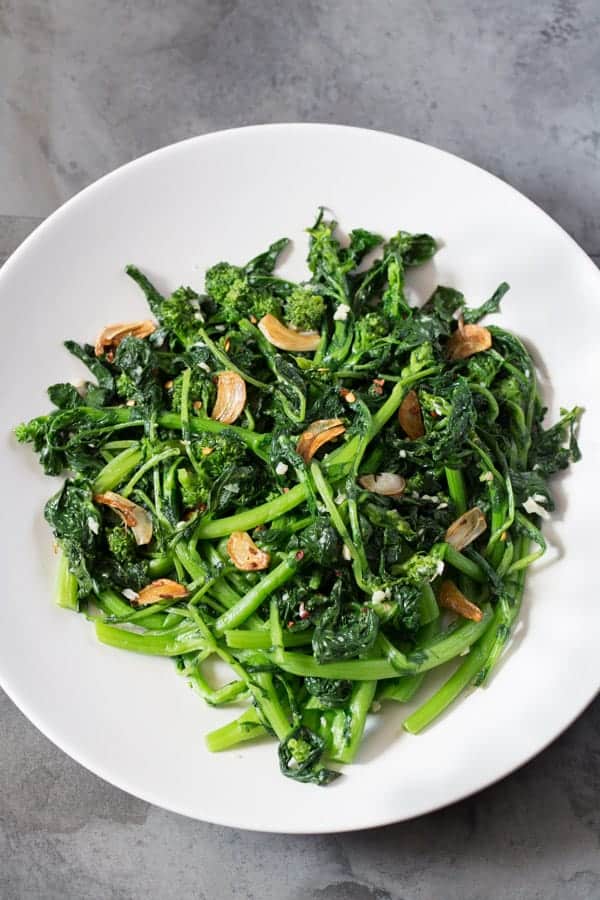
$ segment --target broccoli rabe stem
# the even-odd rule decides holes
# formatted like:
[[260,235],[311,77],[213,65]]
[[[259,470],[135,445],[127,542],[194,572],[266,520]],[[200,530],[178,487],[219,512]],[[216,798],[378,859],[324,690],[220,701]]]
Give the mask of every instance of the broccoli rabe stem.
[[[422,685],[427,676],[427,671],[413,675],[404,675],[392,680],[385,682],[382,689],[377,692],[377,700],[389,699],[398,702],[409,702]],[[419,642],[418,647],[422,643],[426,643],[434,637],[440,630],[441,618],[438,614],[438,617],[430,622],[422,628],[419,634]]]
[[[272,639],[270,630],[244,629],[226,631],[224,635],[227,645],[233,649],[264,650],[269,650],[272,646]],[[313,629],[309,629],[298,632],[283,632],[283,647],[294,647],[310,645],[312,641]]]
[[433,589],[429,583],[424,583],[421,590],[421,594],[419,602],[419,617],[421,625],[425,626],[439,618],[440,612]]
[[451,545],[446,543],[435,546],[439,548],[440,556],[447,564],[452,566],[459,572],[480,583],[485,583],[487,579],[486,575],[477,563],[471,560]]
[[247,684],[241,680],[231,682],[217,689],[213,689],[203,675],[199,665],[192,670],[186,670],[184,674],[190,681],[195,691],[208,703],[213,706],[218,706],[233,702],[240,699],[243,695],[247,695],[248,691]]
[[97,638],[103,643],[117,648],[150,655],[167,656],[176,656],[196,650],[206,649],[206,640],[196,627],[192,627],[187,623],[170,630],[159,633],[136,633],[122,628],[97,621],[95,625]]
[[201,522],[194,532],[194,539],[213,539],[229,535],[235,531],[246,531],[286,514],[306,500],[308,492],[306,484],[302,483],[296,485],[286,493],[253,509],[244,511],[225,518]]
[[367,716],[374,698],[377,682],[373,680],[356,683],[353,690],[348,709],[344,738],[344,746],[338,751],[336,747],[332,748],[332,760],[344,763],[351,763],[356,755],[364,732]]
[[214,649],[218,656],[231,667],[241,680],[245,682],[263,716],[264,721],[268,724],[280,741],[285,739],[292,727],[275,691],[271,672],[253,672],[251,676],[239,661],[225,648],[219,644],[215,644]]
[[[460,694],[470,683],[483,684],[489,677],[505,646],[509,636],[511,627],[519,613],[522,593],[524,585],[524,573],[520,571],[510,585],[512,602],[508,607],[501,603],[496,606],[493,617],[483,634],[471,648],[469,653],[453,674],[439,689],[435,694],[431,697],[404,722],[404,729],[416,735],[433,722]],[[516,543],[517,554],[521,557],[527,552],[527,542],[520,538]]]
[[137,470],[120,492],[123,497],[129,497],[135,487],[148,471],[154,469],[166,460],[180,455],[181,451],[178,447],[170,447],[154,454],[148,459]]
[[59,557],[55,585],[55,602],[60,607],[77,611],[79,606],[78,599],[78,586],[76,577],[70,572],[69,567],[68,559],[65,553],[61,552]]
[[219,752],[230,748],[240,743],[258,738],[267,734],[267,730],[262,723],[257,708],[251,707],[235,720],[207,734],[205,738],[207,748],[212,752]]
[[220,638],[226,631],[240,625],[276,590],[292,578],[298,569],[299,564],[294,555],[286,558],[255,585],[233,606],[220,616],[214,624],[214,633]]
[[445,472],[450,497],[453,503],[458,517],[467,511],[467,496],[462,470],[446,467]]
[[384,658],[318,663],[314,657],[300,653],[284,652],[282,661],[278,664],[283,670],[295,675],[358,681],[376,680],[397,677],[405,659],[405,674],[414,674],[427,671],[451,660],[470,647],[487,630],[492,614],[491,608],[488,604],[484,609],[484,616],[480,622],[466,621],[433,639],[414,652],[405,655],[395,648],[395,664]]
[[98,474],[93,484],[93,489],[94,493],[102,494],[112,490],[127,478],[138,466],[143,458],[143,452],[137,443],[135,445],[127,448],[120,453],[104,466]]
[[135,621],[141,617],[143,626],[147,629],[164,629],[167,623],[168,615],[160,611],[156,612],[156,607],[143,609],[136,612],[130,605],[125,602],[119,594],[109,587],[98,592],[95,598],[95,602],[99,609],[107,616],[123,622]]
[[473,679],[484,664],[494,642],[498,621],[498,607],[493,618],[486,632],[480,640],[470,651],[468,655],[453,674],[434,695],[403,722],[403,727],[412,734],[416,734],[420,732],[443,712],[459,695],[463,690]]

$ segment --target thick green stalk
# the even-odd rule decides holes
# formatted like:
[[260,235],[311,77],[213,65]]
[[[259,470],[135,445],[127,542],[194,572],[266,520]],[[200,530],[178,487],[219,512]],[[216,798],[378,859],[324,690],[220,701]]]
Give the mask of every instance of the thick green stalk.
[[[392,680],[386,681],[377,693],[377,700],[389,699],[398,702],[408,702],[420,688],[427,676],[426,672],[410,675],[404,675]],[[438,614],[438,617],[427,624],[419,631],[419,642],[417,646],[428,643],[433,637],[439,633],[441,624],[441,618]]]
[[95,625],[97,638],[103,643],[117,648],[150,655],[167,656],[176,656],[196,650],[203,650],[206,646],[206,641],[197,628],[186,624],[162,633],[147,633],[141,634],[116,626],[97,621]]
[[407,718],[403,724],[404,728],[411,733],[417,734],[434,721],[460,694],[472,681],[483,666],[493,646],[501,616],[499,605],[486,631],[452,675],[424,704]]
[[78,599],[78,586],[76,577],[69,570],[69,566],[67,556],[61,551],[58,561],[55,583],[55,602],[60,607],[77,611],[79,606]]
[[143,458],[143,452],[136,443],[136,445],[125,449],[104,466],[98,474],[93,484],[93,492],[100,494],[113,490],[135,470]]
[[214,624],[214,633],[220,637],[227,631],[240,625],[276,590],[293,577],[298,568],[298,563],[294,556],[286,558],[255,585],[233,606],[220,616]]
[[[226,432],[233,433],[257,454],[262,458],[266,458],[265,452],[259,452],[260,445],[268,439],[268,435],[250,431],[240,426],[228,425],[204,416],[195,416],[189,419],[189,429],[191,433],[196,435],[206,433],[218,434]],[[170,412],[164,412],[158,415],[157,421],[160,426],[175,431],[181,431],[181,418],[178,414]]]
[[[248,630],[240,629],[226,631],[224,635],[227,646],[233,649],[268,650],[272,647],[271,630]],[[283,631],[283,647],[296,647],[312,644],[313,629],[297,632],[291,632]]]
[[394,647],[394,664],[385,658],[341,661],[319,664],[314,657],[300,653],[284,652],[282,661],[277,665],[285,671],[300,676],[311,676],[324,678],[366,681],[398,677],[401,665],[407,674],[414,674],[427,671],[453,659],[471,646],[487,629],[492,614],[489,605],[484,608],[484,616],[480,622],[466,621],[440,635],[406,656]]
[[258,738],[267,734],[267,730],[262,723],[258,711],[252,706],[235,720],[207,734],[205,738],[207,748],[212,752],[219,752],[230,748],[240,743]]
[[306,484],[302,483],[296,485],[286,493],[253,509],[244,511],[225,518],[200,523],[194,533],[194,538],[205,539],[213,539],[229,535],[235,531],[247,531],[287,513],[306,500],[308,492]]
[[345,742],[342,750],[332,757],[336,761],[343,763],[351,763],[355,757],[363,735],[367,716],[372,704],[375,693],[377,682],[372,680],[357,683],[353,690],[349,705],[345,731]]
[[456,510],[458,517],[468,510],[467,509],[468,500],[463,475],[461,470],[445,467],[445,473],[448,485],[449,494]]
[[463,574],[480,583],[484,583],[488,580],[486,575],[477,563],[471,560],[451,545],[443,542],[439,546],[442,559]]

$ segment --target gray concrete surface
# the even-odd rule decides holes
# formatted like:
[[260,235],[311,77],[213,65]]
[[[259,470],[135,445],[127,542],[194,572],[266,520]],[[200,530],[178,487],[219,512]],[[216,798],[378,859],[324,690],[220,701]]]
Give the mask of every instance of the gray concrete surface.
[[[292,120],[333,121],[385,129],[433,143],[486,167],[522,190],[555,217],[595,257],[600,260],[600,210],[597,187],[600,170],[600,8],[596,0],[561,0],[537,3],[434,0],[295,0],[0,0],[0,261],[56,206],[100,175],[146,151],[191,135],[248,123]],[[293,837],[251,834],[186,820],[133,799],[91,775],[47,742],[2,695],[0,701],[0,897],[4,900],[70,900],[186,897],[215,900],[481,900],[595,900],[600,897],[600,701],[596,701],[569,731],[532,763],[497,785],[438,814],[384,829],[341,836]]]

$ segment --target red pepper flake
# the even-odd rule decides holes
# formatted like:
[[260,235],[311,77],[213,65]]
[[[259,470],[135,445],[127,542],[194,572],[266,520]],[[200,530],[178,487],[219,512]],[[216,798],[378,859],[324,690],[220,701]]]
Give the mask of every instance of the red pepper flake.
[[339,392],[342,398],[349,403],[353,403],[356,401],[356,397],[354,393],[350,390],[345,388],[341,388]]
[[299,606],[299,619],[304,620],[310,617],[310,613],[306,608],[304,602],[302,601]]
[[374,393],[378,395],[382,395],[383,391],[384,379],[373,379],[373,387]]
[[196,508],[200,513],[204,513],[207,509],[207,504],[205,503],[199,503]]
[[289,493],[290,489],[289,487],[283,487],[282,492],[285,494]]
[[296,560],[300,561],[304,558],[304,554],[305,555],[303,550],[298,550],[295,555]]
[[288,629],[292,629],[293,628],[295,623],[292,621],[288,621],[287,626]]

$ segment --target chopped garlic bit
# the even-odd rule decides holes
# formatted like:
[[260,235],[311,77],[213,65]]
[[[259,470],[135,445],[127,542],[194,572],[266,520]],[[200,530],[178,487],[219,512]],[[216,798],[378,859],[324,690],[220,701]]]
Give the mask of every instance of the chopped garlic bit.
[[550,515],[547,509],[540,505],[531,495],[522,505],[526,512],[537,515],[544,519],[550,519]]
[[126,588],[122,590],[122,595],[128,600],[132,602],[137,600],[139,596],[137,592],[130,588]]
[[371,712],[373,713],[377,713],[381,710],[382,706],[380,702],[378,701],[373,701],[372,705],[371,706]]
[[333,320],[338,321],[346,321],[348,316],[350,312],[350,307],[346,304],[341,303],[337,308],[333,316]]
[[210,372],[210,367],[207,363],[203,362],[199,362],[198,365],[201,369],[207,372]]
[[346,500],[346,495],[340,492],[341,493],[338,493],[334,500],[335,504],[338,506],[342,505]]
[[372,602],[377,604],[383,602],[386,598],[386,593],[383,589],[379,589],[374,591],[371,597]]
[[444,565],[445,567],[444,561],[440,559],[440,560],[437,561],[436,568],[436,576],[433,577],[437,577],[441,576],[444,570]]
[[282,476],[286,474],[288,470],[288,465],[283,462],[279,462],[275,468],[275,470],[276,474]]
[[204,322],[205,320],[204,315],[199,310],[194,313],[194,319],[200,322]]
[[493,479],[493,473],[489,470],[488,470],[482,474],[479,479],[482,482],[491,482]]
[[350,550],[348,546],[344,544],[342,551],[342,555],[345,560],[350,561],[351,559],[351,554]]
[[404,459],[407,457],[407,453],[406,450],[402,449],[401,448],[398,452],[399,459],[400,458]]
[[87,524],[89,529],[92,533],[97,535],[99,532],[99,524],[96,518],[89,516],[87,520]]

